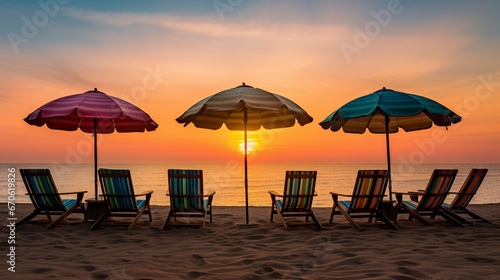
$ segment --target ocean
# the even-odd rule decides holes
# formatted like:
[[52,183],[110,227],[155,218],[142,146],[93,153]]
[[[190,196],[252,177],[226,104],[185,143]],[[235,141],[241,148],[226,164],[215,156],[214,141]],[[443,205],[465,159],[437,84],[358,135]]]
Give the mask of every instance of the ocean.
[[[168,197],[165,195],[168,188],[167,181],[167,169],[202,169],[204,173],[204,184],[205,192],[216,191],[213,206],[245,206],[244,179],[244,167],[242,162],[230,162],[225,164],[100,164],[99,168],[127,169],[131,171],[134,188],[137,193],[146,190],[153,190],[152,205],[169,205]],[[249,190],[249,206],[271,206],[271,201],[268,191],[273,190],[279,193],[283,193],[285,170],[314,170],[318,171],[316,190],[318,196],[314,199],[313,207],[331,207],[333,202],[329,191],[346,194],[352,193],[355,178],[358,170],[363,169],[386,169],[387,165],[381,164],[315,164],[286,165],[282,164],[265,165],[249,164],[248,172]],[[481,187],[471,203],[478,204],[500,203],[500,164],[438,164],[402,165],[394,164],[392,168],[392,181],[393,191],[415,191],[425,188],[433,169],[444,168],[455,168],[459,170],[451,191],[459,189],[472,168],[489,168],[488,173]],[[1,164],[0,175],[1,181],[0,202],[7,202],[8,198],[8,179],[13,176],[8,174],[15,172],[15,203],[30,203],[29,198],[25,195],[26,190],[18,169],[27,168],[46,168],[50,169],[59,192],[68,192],[82,190],[88,190],[85,199],[95,197],[93,164],[69,164],[53,163],[51,164]],[[447,202],[451,202],[454,196],[448,196]]]

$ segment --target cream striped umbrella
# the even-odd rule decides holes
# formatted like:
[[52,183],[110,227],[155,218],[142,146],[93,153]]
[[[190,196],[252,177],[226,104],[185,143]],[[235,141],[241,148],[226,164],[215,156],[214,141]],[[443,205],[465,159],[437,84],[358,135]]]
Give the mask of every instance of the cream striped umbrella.
[[248,183],[247,160],[247,131],[254,131],[263,127],[266,129],[271,129],[291,127],[295,125],[296,121],[302,126],[313,121],[313,118],[306,113],[302,108],[292,101],[280,95],[271,93],[264,90],[252,87],[244,83],[240,86],[219,92],[204,99],[195,104],[175,120],[185,126],[193,122],[195,127],[216,130],[222,127],[223,123],[230,130],[244,131],[245,198],[246,204],[246,223],[249,224],[248,203]]
[[[461,117],[439,103],[435,101],[425,97],[413,94],[396,91],[384,88],[351,101],[336,110],[320,123],[323,129],[329,129],[334,132],[338,131],[342,128],[345,133],[364,133],[367,129],[372,133],[386,134],[386,140],[387,158],[389,175],[391,176],[389,133],[397,133],[401,127],[404,131],[413,131],[431,128],[433,124],[437,126],[449,126],[461,121]],[[392,202],[392,183],[389,176],[389,184],[390,199]]]
[[107,134],[112,133],[116,130],[118,132],[136,132],[153,131],[159,126],[147,113],[134,105],[122,99],[108,95],[95,89],[94,90],[83,93],[62,97],[52,101],[42,106],[27,116],[24,120],[31,125],[40,126],[47,125],[48,128],[57,130],[74,131],[78,129],[86,133],[93,133],[94,139],[94,177],[95,199],[98,200],[97,165],[97,134]]

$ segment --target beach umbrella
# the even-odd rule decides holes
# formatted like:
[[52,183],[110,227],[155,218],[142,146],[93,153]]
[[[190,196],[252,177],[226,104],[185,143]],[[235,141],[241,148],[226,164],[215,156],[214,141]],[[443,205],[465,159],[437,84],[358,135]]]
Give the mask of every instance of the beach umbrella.
[[48,103],[35,110],[24,119],[29,125],[35,125],[40,127],[44,125],[51,129],[70,131],[75,131],[78,129],[86,133],[93,133],[94,141],[94,173],[95,199],[98,200],[97,161],[97,134],[109,134],[115,131],[120,132],[136,132],[153,131],[158,127],[157,123],[153,121],[149,115],[139,108],[132,104],[119,98],[111,96],[94,89],[94,90],[59,98]]
[[450,126],[461,121],[461,117],[439,103],[428,98],[413,94],[396,91],[384,88],[370,94],[360,97],[347,103],[332,113],[320,123],[321,127],[335,132],[341,129],[347,133],[354,133],[363,134],[367,129],[372,133],[386,134],[387,165],[388,163],[390,200],[392,203],[392,191],[389,135],[389,133],[397,133],[401,127],[406,132],[431,128],[433,124],[439,126]]
[[312,122],[313,118],[306,113],[302,108],[292,101],[280,95],[268,92],[261,89],[252,87],[244,83],[237,87],[222,91],[213,95],[209,96],[195,104],[175,120],[185,126],[193,122],[195,127],[216,130],[222,127],[223,123],[230,130],[244,131],[244,173],[245,177],[244,181],[246,208],[246,223],[249,224],[248,203],[248,183],[247,160],[247,131],[254,131],[263,127],[266,129],[271,129],[291,127],[295,125],[296,121],[302,126],[308,123]]

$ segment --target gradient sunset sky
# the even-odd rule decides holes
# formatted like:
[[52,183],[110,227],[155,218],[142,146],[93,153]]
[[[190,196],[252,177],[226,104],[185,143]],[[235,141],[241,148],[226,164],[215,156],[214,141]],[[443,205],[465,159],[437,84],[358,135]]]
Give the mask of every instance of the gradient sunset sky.
[[129,101],[146,111],[160,125],[156,131],[145,133],[117,133],[99,136],[99,162],[142,163],[219,163],[241,159],[240,144],[244,133],[223,129],[212,131],[179,124],[174,120],[199,100],[223,90],[246,84],[285,96],[296,102],[315,119],[309,125],[275,130],[259,130],[248,135],[254,146],[250,160],[260,163],[386,163],[385,135],[336,133],[321,129],[318,123],[346,102],[384,87],[425,96],[436,100],[462,116],[462,122],[447,128],[437,127],[415,132],[391,134],[391,150],[393,163],[500,163],[500,55],[500,1],[293,1],[210,0],[205,1],[94,1],[43,0],[39,1],[1,1],[1,75],[0,91],[1,163],[66,163],[92,162],[92,136],[79,131],[69,132],[28,125],[23,120],[28,114],[53,99],[94,89]]

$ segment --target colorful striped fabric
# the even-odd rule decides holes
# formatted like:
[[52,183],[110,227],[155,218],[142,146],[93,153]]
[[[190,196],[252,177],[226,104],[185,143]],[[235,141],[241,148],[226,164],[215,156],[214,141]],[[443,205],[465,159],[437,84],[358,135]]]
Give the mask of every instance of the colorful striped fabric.
[[388,170],[359,170],[357,176],[351,201],[339,201],[339,203],[343,203],[349,210],[349,212],[355,212],[375,210],[378,208],[385,192],[388,181]]
[[98,119],[97,128],[97,133],[111,133],[115,131],[122,132],[138,132],[151,131],[155,130],[158,126],[150,117],[147,113],[129,102],[106,94],[95,89],[92,91],[63,97],[52,101],[39,108],[25,118],[24,120],[31,125],[42,126],[45,124],[52,129],[73,131],[79,128],[84,132],[90,133],[94,133],[94,119]]
[[456,196],[450,205],[444,204],[443,202],[443,206],[452,209],[452,210],[457,209],[465,209],[473,198],[484,179],[487,173],[488,169],[472,169],[461,188],[458,192]]
[[169,169],[168,174],[169,192],[171,208],[175,211],[203,211],[207,206],[208,200],[203,200],[203,174],[202,170],[191,170]]
[[106,201],[110,211],[136,211],[139,209],[138,204],[142,204],[142,200],[136,200],[134,196],[134,191],[132,183],[130,171],[126,170],[98,169],[102,192]]
[[72,206],[76,203],[76,199],[68,199],[62,200],[55,185],[49,169],[21,169],[20,172],[28,192],[33,203],[37,209],[48,210],[59,210],[64,211]]
[[264,90],[243,84],[237,87],[223,91],[208,97],[200,101],[187,110],[184,114],[177,118],[177,122],[187,124],[192,123],[197,127],[211,129],[219,129],[224,123],[229,130],[244,130],[244,111],[247,111],[247,130],[252,131],[260,129],[262,127],[268,129],[290,127],[294,125],[296,119],[301,126],[310,123],[313,119],[302,108],[292,101],[280,95],[271,93]]
[[[456,176],[459,170],[453,169],[437,169],[433,171],[433,172],[429,181],[426,189],[420,200],[416,209],[417,211],[426,210],[432,210],[440,208],[450,190]],[[403,202],[408,204],[408,201]]]
[[300,209],[307,210],[311,209],[312,202],[313,200],[316,181],[317,171],[286,171],[286,175],[285,184],[283,195],[283,200],[278,200],[276,201],[282,209],[289,209],[298,210]]
[[400,127],[406,131],[412,131],[430,128],[433,124],[439,126],[449,126],[461,121],[461,117],[456,114],[441,104],[433,100],[418,95],[396,91],[384,88],[369,94],[358,98],[347,103],[331,114],[320,123],[323,129],[329,129],[336,132],[342,128],[345,133],[363,133],[368,129],[372,133],[386,133],[386,129],[385,116],[389,116],[389,120],[388,127],[389,133],[396,133]]

